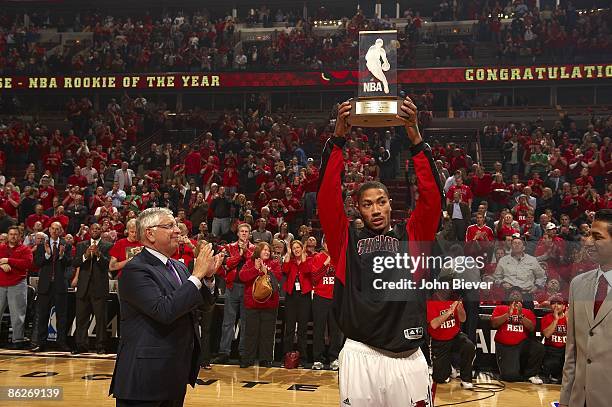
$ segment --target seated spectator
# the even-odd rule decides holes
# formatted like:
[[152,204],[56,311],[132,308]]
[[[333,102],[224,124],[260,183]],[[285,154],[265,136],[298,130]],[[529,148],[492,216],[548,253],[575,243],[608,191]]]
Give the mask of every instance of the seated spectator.
[[508,292],[508,290],[518,288],[521,292],[521,304],[530,309],[534,309],[533,296],[536,291],[543,288],[546,281],[546,277],[545,272],[534,257],[525,253],[525,248],[523,240],[518,237],[512,237],[512,243],[511,254],[507,255],[500,259],[493,276],[495,283],[503,288]]

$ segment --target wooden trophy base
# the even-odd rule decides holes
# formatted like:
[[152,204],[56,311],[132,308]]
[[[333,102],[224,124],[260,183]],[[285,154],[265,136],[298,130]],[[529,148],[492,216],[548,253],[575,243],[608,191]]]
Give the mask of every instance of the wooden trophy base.
[[400,109],[404,99],[397,97],[373,97],[369,98],[363,97],[361,98],[353,98],[348,101],[351,103],[351,113],[348,120],[352,126],[365,127],[386,127],[403,126],[404,122],[396,118],[396,115],[407,118],[409,117]]

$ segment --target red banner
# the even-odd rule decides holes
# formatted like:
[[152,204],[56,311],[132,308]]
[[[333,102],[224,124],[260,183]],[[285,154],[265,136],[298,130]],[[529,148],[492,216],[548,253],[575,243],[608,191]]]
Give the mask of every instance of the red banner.
[[[257,73],[242,72],[222,73],[165,73],[125,75],[71,76],[44,76],[38,77],[16,76],[0,77],[0,90],[11,89],[19,90],[132,89],[153,89],[157,90],[172,89],[211,90],[233,88],[326,87],[344,87],[357,86],[358,71],[331,71],[329,72],[279,72]],[[411,69],[398,71],[398,82],[402,84],[439,84],[443,83],[480,84],[487,83],[496,84],[531,81],[599,80],[612,78],[612,64],[594,64],[592,65],[568,65],[512,67],[476,67]]]

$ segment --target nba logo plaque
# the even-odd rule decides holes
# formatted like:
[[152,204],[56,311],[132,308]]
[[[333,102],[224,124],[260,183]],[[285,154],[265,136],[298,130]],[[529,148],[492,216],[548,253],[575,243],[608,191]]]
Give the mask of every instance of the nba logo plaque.
[[354,126],[371,127],[387,127],[404,125],[401,121],[397,119],[395,115],[406,116],[400,108],[403,100],[397,96],[397,50],[399,46],[397,39],[397,31],[393,30],[386,31],[359,31],[359,78],[358,97],[350,99],[351,107],[350,124]]

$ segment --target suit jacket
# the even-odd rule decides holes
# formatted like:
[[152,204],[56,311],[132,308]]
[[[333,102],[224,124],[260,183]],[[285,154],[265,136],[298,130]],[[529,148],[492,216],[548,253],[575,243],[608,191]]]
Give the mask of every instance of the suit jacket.
[[74,267],[79,267],[80,269],[78,277],[77,290],[76,294],[78,298],[83,298],[86,296],[91,296],[95,298],[105,298],[109,292],[109,276],[108,278],[110,256],[109,251],[113,245],[100,239],[98,247],[101,256],[92,256],[84,262],[83,258],[84,254],[91,245],[91,240],[87,240],[77,244],[76,253],[73,262]]
[[562,385],[560,395],[560,404],[565,404],[571,407],[584,407],[586,402],[587,407],[609,407],[612,396],[612,377],[609,373],[609,368],[612,364],[612,354],[610,350],[610,339],[612,335],[612,295],[608,295],[598,312],[596,318],[592,317],[595,294],[598,285],[597,269],[575,276],[570,285],[569,302],[565,358]]
[[66,274],[67,270],[71,264],[72,260],[72,246],[66,244],[65,240],[60,239],[60,245],[65,245],[64,255],[61,259],[59,256],[53,256],[48,259],[45,256],[45,247],[44,243],[39,244],[34,254],[34,262],[39,269],[39,280],[37,293],[42,294],[48,294],[51,283],[51,274],[54,273],[54,279],[57,289],[56,293],[66,294],[68,289],[67,278],[72,278]]
[[175,260],[171,260],[182,281],[181,286],[162,262],[147,250],[144,249],[124,267],[119,283],[121,318],[121,333],[114,372],[109,392],[119,399],[144,400],[172,400],[180,398],[185,394],[187,384],[194,386],[199,370],[200,347],[198,322],[196,312],[198,307],[215,303],[215,296],[204,284],[200,290],[188,279],[190,274],[184,264]]
[[[471,218],[471,212],[469,207],[466,203],[462,202],[459,203],[460,207],[460,208],[463,218],[467,226],[470,222]],[[448,204],[446,209],[448,213],[449,216],[452,220],[454,202],[450,202],[452,203]]]

